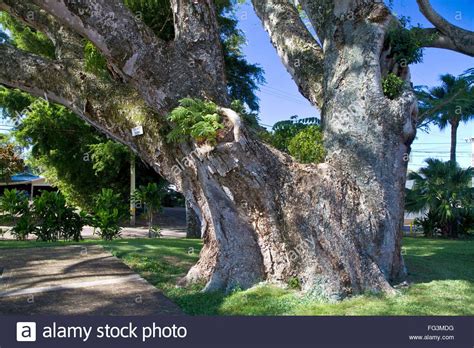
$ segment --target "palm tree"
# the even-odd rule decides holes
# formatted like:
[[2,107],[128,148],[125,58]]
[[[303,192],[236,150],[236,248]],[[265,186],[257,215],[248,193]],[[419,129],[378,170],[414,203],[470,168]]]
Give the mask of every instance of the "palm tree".
[[[474,118],[474,70],[471,69],[465,74],[458,77],[448,74],[442,75],[440,78],[442,85],[428,89],[419,89],[417,93],[420,103],[420,120],[430,120],[438,126],[443,131],[449,124],[451,128],[451,138],[450,161],[456,163],[457,130],[461,122],[467,122]],[[426,125],[426,121],[422,124]]]
[[[463,169],[457,163],[449,161],[445,162],[435,159],[426,159],[427,166],[422,168],[417,172],[410,172],[407,179],[414,181],[412,189],[407,189],[405,209],[409,212],[425,212],[424,225],[433,228],[438,228],[445,237],[449,237],[456,238],[459,233],[467,232],[471,225],[474,217],[474,206],[473,202],[474,188],[471,188],[471,181],[474,174],[474,168]],[[431,231],[423,231],[429,235]]]

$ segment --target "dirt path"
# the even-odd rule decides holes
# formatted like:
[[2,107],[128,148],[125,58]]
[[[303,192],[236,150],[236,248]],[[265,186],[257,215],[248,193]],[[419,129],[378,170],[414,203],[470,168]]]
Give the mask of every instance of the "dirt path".
[[0,314],[46,314],[69,315],[73,314],[100,315],[178,315],[182,314],[179,308],[154,287],[130,269],[121,261],[99,246],[70,246],[66,247],[57,247],[2,250],[0,254]]

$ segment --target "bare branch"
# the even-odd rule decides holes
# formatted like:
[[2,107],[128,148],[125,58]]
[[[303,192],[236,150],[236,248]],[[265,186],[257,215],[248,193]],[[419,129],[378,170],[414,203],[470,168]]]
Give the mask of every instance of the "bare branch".
[[[450,23],[436,12],[432,7],[429,0],[417,0],[418,5],[420,10],[423,14],[435,27],[438,31],[438,37],[435,36],[432,43],[428,39],[425,47],[436,47],[449,49],[472,56],[474,56],[474,32],[463,29]],[[428,33],[434,33],[432,30]]]
[[253,5],[265,28],[269,34],[272,42],[276,49],[283,63],[295,81],[301,93],[312,103],[321,107],[322,101],[323,54],[322,49],[303,23],[295,6],[287,0],[270,0],[266,1],[256,0],[252,0]]

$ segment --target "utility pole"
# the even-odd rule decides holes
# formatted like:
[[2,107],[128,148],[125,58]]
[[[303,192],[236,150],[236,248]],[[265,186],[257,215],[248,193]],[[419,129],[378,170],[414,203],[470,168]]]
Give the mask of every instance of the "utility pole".
[[136,163],[135,156],[132,151],[130,159],[130,224],[131,226],[135,226],[136,222],[136,207],[135,203],[133,199],[133,195],[136,189]]

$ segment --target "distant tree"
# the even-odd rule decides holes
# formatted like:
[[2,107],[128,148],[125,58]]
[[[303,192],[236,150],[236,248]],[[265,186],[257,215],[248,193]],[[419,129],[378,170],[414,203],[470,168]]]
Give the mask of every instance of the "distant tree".
[[18,152],[18,148],[12,143],[5,142],[0,139],[0,180],[4,182],[8,182],[11,180],[11,176],[22,171],[23,171],[25,165],[23,160]]
[[466,233],[474,221],[474,190],[471,186],[471,181],[474,174],[474,168],[463,169],[457,164],[451,161],[443,162],[437,159],[426,159],[427,166],[422,168],[417,172],[412,172],[408,174],[408,180],[414,180],[413,188],[407,190],[405,209],[409,212],[425,212],[425,216],[419,221],[425,230],[425,234],[430,235],[436,235],[436,228],[444,237],[457,238],[459,234]]
[[301,163],[319,163],[323,161],[325,156],[325,151],[323,143],[323,135],[319,126],[312,125],[305,128],[295,135],[290,141],[288,145],[288,151],[293,157]]
[[147,216],[149,232],[148,235],[151,239],[152,235],[157,232],[157,228],[154,225],[153,219],[155,214],[162,208],[162,203],[164,196],[166,192],[164,185],[155,183],[148,183],[148,186],[141,186],[134,192],[133,199],[136,205],[142,205],[145,211]]
[[295,115],[288,120],[280,121],[275,124],[270,132],[265,130],[260,132],[261,138],[278,149],[291,155],[301,163],[317,163],[323,161],[325,154],[323,142],[323,135],[319,123],[319,119],[314,117],[300,119]]
[[456,162],[457,131],[461,122],[467,122],[474,118],[474,82],[472,79],[473,73],[466,75],[462,75],[458,77],[448,74],[443,75],[439,78],[443,83],[439,86],[428,89],[424,88],[418,89],[417,95],[419,99],[420,107],[420,124],[426,125],[427,121],[432,122],[442,130],[449,125],[451,129],[450,161]]

